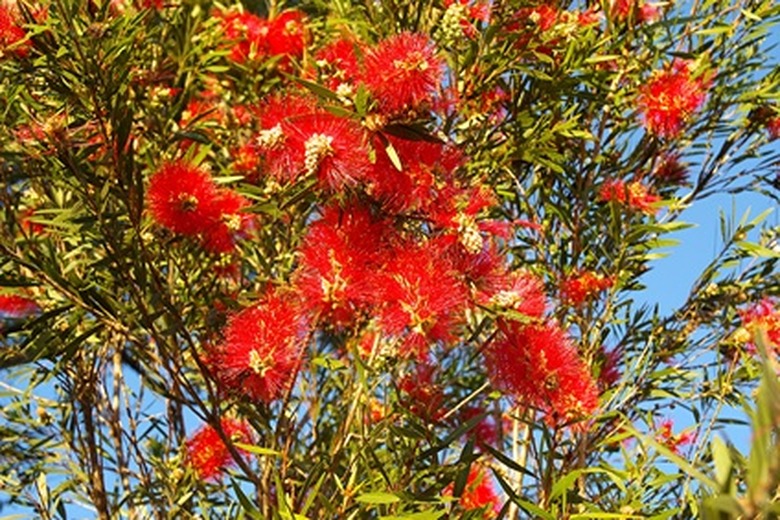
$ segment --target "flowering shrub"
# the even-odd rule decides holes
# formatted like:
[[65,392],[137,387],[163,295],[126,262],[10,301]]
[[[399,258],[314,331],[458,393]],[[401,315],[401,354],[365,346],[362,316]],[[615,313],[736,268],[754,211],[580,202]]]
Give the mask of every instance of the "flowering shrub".
[[755,220],[723,226],[723,250],[696,281],[683,305],[668,314],[641,303],[644,274],[683,224],[680,212],[719,192],[757,191],[777,201],[770,141],[777,137],[777,72],[770,70],[763,36],[780,18],[772,2],[710,2],[683,16],[683,6],[638,2],[579,3],[436,1],[247,2],[224,5],[205,0],[161,1],[23,2],[0,3],[1,176],[0,211],[0,360],[9,382],[0,421],[10,440],[1,457],[3,502],[43,517],[80,516],[83,503],[99,518],[191,517],[312,518],[664,518],[768,511],[777,492],[776,461],[761,462],[777,443],[772,435],[756,436],[757,462],[742,468],[743,458],[717,436],[724,408],[748,400],[757,380],[763,381],[753,422],[766,433],[780,428],[765,411],[777,405],[777,229]]

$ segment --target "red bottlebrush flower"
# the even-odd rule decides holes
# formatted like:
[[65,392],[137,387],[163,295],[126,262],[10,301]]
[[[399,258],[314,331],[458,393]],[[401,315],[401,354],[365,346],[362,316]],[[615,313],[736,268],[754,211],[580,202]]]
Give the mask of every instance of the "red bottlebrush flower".
[[[499,441],[501,437],[502,426],[501,421],[496,421],[496,419],[492,414],[488,414],[471,430],[466,435],[470,438],[474,438],[478,447],[491,446],[495,446]],[[458,426],[466,423],[472,419],[485,413],[485,409],[478,406],[467,406],[462,409],[456,420]]]
[[[445,0],[444,5],[446,9],[445,13],[442,18],[441,25],[442,30],[447,31],[451,31],[450,26],[455,25],[460,27],[462,34],[468,38],[472,39],[476,37],[478,33],[476,22],[480,22],[487,23],[490,18],[490,11],[491,7],[489,2],[477,2],[472,5],[470,0]],[[456,34],[448,34],[447,37],[456,37]]]
[[208,250],[215,253],[226,253],[232,251],[235,246],[236,239],[244,235],[252,226],[251,215],[243,211],[249,205],[249,201],[239,194],[229,190],[219,190],[214,198],[212,211],[216,218],[212,224],[203,233],[204,247]]
[[[229,466],[235,462],[228,448],[215,428],[209,425],[205,425],[186,441],[186,464],[193,469],[201,479],[208,480],[218,477]],[[239,420],[223,418],[220,423],[223,432],[232,442],[245,443],[252,443],[252,437],[248,424]]]
[[247,142],[234,149],[231,155],[233,159],[233,168],[237,173],[245,175],[247,179],[251,181],[256,179],[260,168],[261,163],[256,144],[252,142]]
[[221,126],[225,121],[225,114],[219,105],[217,100],[206,98],[204,99],[193,99],[187,105],[181,116],[179,123],[180,127],[186,127],[198,122],[202,122],[209,121]]
[[678,154],[668,154],[663,156],[653,172],[652,175],[658,183],[665,185],[683,185],[687,180],[688,173],[686,166],[680,162],[680,158]]
[[301,12],[296,10],[290,10],[280,13],[277,17],[270,21],[250,13],[238,12],[224,12],[219,15],[222,20],[222,29],[231,46],[230,58],[237,63],[259,63],[273,56],[280,56],[279,67],[287,68],[291,59],[298,58],[302,56],[306,41],[305,18]]
[[[466,484],[458,503],[461,508],[466,511],[482,510],[484,520],[495,518],[501,508],[501,501],[494,488],[487,473],[482,466],[474,465],[470,469]],[[451,482],[441,493],[445,496],[451,496],[454,490],[454,486]]]
[[649,4],[641,0],[612,0],[610,12],[613,19],[619,22],[623,22],[630,21],[638,23],[647,23],[657,21],[660,17],[660,11],[658,6],[654,4]]
[[293,164],[301,164],[304,175],[316,175],[322,188],[336,192],[341,191],[344,187],[353,185],[365,178],[371,166],[366,146],[366,133],[356,122],[327,113],[298,117],[282,127],[285,135],[289,135],[288,146],[288,153],[294,154]]
[[302,306],[307,312],[326,320],[332,325],[338,327],[351,325],[370,307],[375,299],[375,275],[381,268],[380,263],[386,237],[393,232],[387,222],[373,217],[367,208],[356,206],[341,207],[333,205],[325,208],[321,219],[312,224],[299,252],[301,258],[300,265],[294,277],[294,283],[302,301]]
[[440,245],[432,241],[421,244],[400,244],[394,249],[383,273],[377,277],[377,290],[381,308],[380,323],[387,335],[405,338],[400,350],[402,357],[415,354],[420,358],[424,357],[430,344],[439,341],[447,343],[455,339],[456,328],[463,322],[468,296],[466,285],[449,263]]
[[499,322],[501,337],[485,349],[488,372],[495,386],[516,398],[520,402],[538,408],[544,412],[549,423],[558,424],[584,418],[595,411],[598,405],[598,390],[589,370],[564,332],[557,324],[524,324],[515,321],[509,322]]
[[434,381],[435,367],[427,363],[418,363],[413,372],[406,375],[399,380],[398,388],[402,393],[401,402],[409,411],[423,420],[432,423],[439,423],[445,412],[443,407],[444,401],[444,389]]
[[19,222],[22,229],[30,235],[40,235],[46,233],[46,226],[32,220],[35,216],[37,210],[34,208],[26,208],[19,216]]
[[598,7],[595,6],[588,9],[577,14],[577,24],[583,28],[592,26],[597,25],[603,20],[603,14]]
[[578,306],[596,297],[599,293],[608,289],[614,284],[614,277],[606,277],[598,273],[591,271],[579,271],[566,277],[561,280],[560,285],[561,298],[563,302],[573,305]]
[[645,127],[647,131],[660,137],[673,139],[678,136],[693,113],[700,108],[706,98],[707,82],[702,78],[693,78],[691,68],[693,62],[681,60],[675,60],[670,67],[654,73],[648,82],[640,88],[637,101],[640,111],[643,115]]
[[753,337],[759,329],[763,329],[766,333],[770,342],[773,344],[776,350],[780,351],[780,309],[775,308],[775,303],[772,299],[766,298],[759,302],[739,312],[742,323],[742,327],[738,332],[737,339],[745,343],[750,343]]
[[23,26],[23,21],[19,12],[15,5],[8,3],[0,3],[0,57],[6,53],[11,54],[19,58],[24,58],[29,54],[29,50],[31,46],[31,41],[27,38],[27,34]]
[[238,63],[257,62],[266,59],[269,51],[268,36],[270,29],[268,21],[251,13],[235,12],[223,12],[218,15],[221,19],[222,30],[226,40],[230,45],[230,59]]
[[508,271],[492,273],[491,279],[485,279],[485,285],[477,292],[477,301],[483,305],[513,310],[531,318],[541,319],[546,309],[546,296],[542,280],[529,272],[521,271]]
[[766,127],[769,134],[770,139],[773,140],[780,138],[780,116],[776,116],[766,121]]
[[366,53],[364,82],[370,92],[378,102],[381,112],[390,116],[403,115],[406,111],[422,109],[425,104],[430,102],[442,76],[443,64],[435,55],[435,49],[426,36],[407,32],[388,38]]
[[608,180],[602,185],[599,196],[600,200],[604,202],[614,202],[634,210],[650,215],[654,215],[657,211],[652,205],[660,200],[660,197],[649,192],[648,188],[638,181],[627,182],[619,180]]
[[[376,152],[376,162],[370,174],[370,194],[384,205],[388,211],[398,213],[428,208],[432,203],[436,195],[436,185],[450,180],[455,169],[461,164],[463,157],[457,149],[444,144],[420,140],[414,141],[386,136],[387,142],[378,137],[373,141]],[[400,171],[390,159],[385,149],[389,143],[399,160],[401,167]]]
[[[274,96],[267,100],[257,109],[261,131],[253,138],[253,145],[257,152],[262,170],[279,182],[287,182],[292,180],[304,170],[305,144],[300,143],[300,133],[294,129],[295,121],[319,115],[324,112],[316,106],[313,98],[301,96]],[[298,135],[298,143],[293,138],[293,134]]]
[[268,49],[271,56],[282,56],[282,65],[286,66],[291,58],[297,59],[302,58],[307,39],[307,33],[305,25],[306,19],[304,15],[300,10],[292,9],[280,13],[269,21],[267,39]]
[[542,4],[537,6],[520,8],[514,15],[507,27],[508,32],[517,33],[515,47],[522,49],[528,49],[533,48],[534,52],[550,55],[562,39],[557,35],[561,33],[555,30],[556,25],[567,20],[571,16],[569,12],[561,10],[554,6],[546,4]]
[[151,178],[147,192],[148,205],[153,217],[157,223],[177,233],[188,235],[196,235],[208,231],[219,218],[218,209],[215,204],[218,194],[216,187],[208,173],[192,165],[182,162],[174,162],[163,165]]
[[41,309],[35,301],[29,298],[17,295],[9,294],[0,294],[0,319],[19,319],[28,317],[41,312]]
[[356,52],[357,43],[347,38],[339,38],[317,51],[314,57],[321,79],[327,87],[338,93],[340,88],[354,89],[362,78],[361,69]]
[[602,392],[613,386],[618,382],[621,376],[619,366],[622,354],[620,348],[615,348],[608,350],[602,346],[598,354],[598,359],[600,359],[600,363],[597,382],[599,387]]
[[691,444],[694,440],[694,435],[690,432],[683,432],[675,435],[673,432],[674,422],[670,419],[664,419],[657,428],[656,440],[667,447],[675,454],[679,454],[679,447]]
[[491,189],[485,186],[480,186],[468,188],[461,188],[451,185],[446,185],[438,191],[436,198],[432,202],[427,210],[430,219],[435,225],[443,230],[445,235],[457,240],[466,251],[472,254],[477,254],[483,250],[484,242],[482,231],[494,231],[502,233],[501,227],[494,227],[495,221],[476,221],[480,213],[496,204],[495,196]]
[[291,384],[301,360],[306,324],[299,311],[298,305],[287,295],[271,293],[258,303],[241,311],[230,318],[224,333],[224,342],[215,351],[210,364],[213,375],[231,391],[242,394],[251,399],[268,403],[279,397]]
[[142,8],[160,10],[164,7],[165,0],[140,0],[140,4]]

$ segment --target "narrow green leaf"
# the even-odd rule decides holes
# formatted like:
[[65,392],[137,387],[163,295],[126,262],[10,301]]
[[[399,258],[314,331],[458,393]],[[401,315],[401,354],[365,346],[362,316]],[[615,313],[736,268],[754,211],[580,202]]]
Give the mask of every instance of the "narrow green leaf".
[[355,498],[356,501],[363,503],[377,505],[397,503],[401,500],[399,497],[391,493],[383,492],[372,492],[363,494]]
[[265,456],[279,456],[282,454],[280,452],[270,449],[243,443],[234,443],[234,446],[239,449],[255,454]]

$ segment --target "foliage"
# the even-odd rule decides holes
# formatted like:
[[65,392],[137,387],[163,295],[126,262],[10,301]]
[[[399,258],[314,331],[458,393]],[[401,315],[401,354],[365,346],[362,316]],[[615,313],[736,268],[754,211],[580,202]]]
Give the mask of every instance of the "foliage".
[[[33,511],[37,517],[218,518],[771,518],[778,514],[778,352],[780,348],[779,229],[764,223],[767,215],[721,218],[721,249],[693,285],[685,302],[669,314],[643,302],[643,276],[676,240],[683,211],[717,194],[757,192],[776,203],[778,151],[768,144],[780,134],[779,72],[766,39],[780,18],[780,7],[769,0],[708,0],[678,5],[622,0],[600,4],[448,0],[253,2],[229,6],[202,0],[53,1],[0,3],[0,176],[0,317],[2,385],[0,480],[3,509]],[[754,431],[750,454],[725,441],[735,407],[746,410]]]

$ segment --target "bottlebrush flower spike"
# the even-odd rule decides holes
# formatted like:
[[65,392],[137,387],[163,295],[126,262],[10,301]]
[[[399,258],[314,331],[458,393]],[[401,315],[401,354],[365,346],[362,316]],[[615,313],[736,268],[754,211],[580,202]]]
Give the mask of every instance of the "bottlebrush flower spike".
[[700,108],[706,98],[708,83],[702,77],[696,78],[691,74],[692,62],[678,59],[664,70],[654,72],[649,81],[639,89],[637,102],[644,119],[644,124],[647,131],[660,137],[672,139],[678,136],[691,116]]
[[564,332],[556,323],[526,324],[515,321],[503,321],[498,324],[502,336],[485,349],[488,371],[493,384],[499,389],[515,397],[520,404],[526,404],[544,411],[548,424],[562,424],[587,417],[598,408],[598,390],[589,370]]
[[217,189],[209,174],[195,166],[184,162],[174,162],[163,165],[151,178],[147,192],[148,207],[155,221],[159,224],[177,233],[188,235],[196,235],[208,231],[220,217],[216,203],[218,196]]
[[679,447],[691,444],[694,440],[694,436],[690,431],[674,434],[673,431],[674,423],[672,419],[665,419],[657,427],[657,431],[656,438],[658,442],[664,445],[674,453],[679,455]]
[[356,52],[356,48],[359,44],[348,38],[339,38],[328,44],[316,52],[314,58],[321,79],[328,88],[336,92],[343,86],[354,89],[362,78],[361,67]]
[[688,172],[686,166],[680,162],[680,158],[679,154],[667,154],[662,157],[652,173],[652,176],[658,184],[665,185],[681,185],[687,182]]
[[306,323],[300,313],[298,304],[291,299],[290,295],[273,292],[256,304],[241,311],[230,318],[224,333],[224,341],[211,356],[210,369],[215,378],[231,391],[261,402],[269,403],[280,396],[283,391],[289,387],[300,363],[306,331]]
[[452,181],[453,173],[463,160],[461,152],[452,146],[437,142],[402,139],[387,135],[386,139],[397,155],[401,165],[400,171],[393,163],[385,150],[386,144],[378,137],[374,139],[374,147],[376,151],[376,162],[369,175],[369,191],[372,196],[383,204],[388,211],[399,213],[407,211],[426,209],[431,205],[436,196],[436,185]]
[[230,59],[238,63],[255,62],[267,59],[269,51],[267,38],[270,28],[267,20],[250,13],[225,11],[217,15],[221,20],[221,27],[226,41],[230,46]]
[[506,264],[506,259],[504,255],[500,254],[495,245],[491,244],[477,255],[461,255],[455,260],[456,269],[461,273],[472,289],[473,301],[479,305],[513,310],[531,318],[541,319],[545,313],[547,300],[543,281],[532,273],[522,270],[510,270]]
[[[253,145],[258,155],[261,170],[279,182],[288,182],[293,180],[304,170],[305,148],[305,141],[301,143],[300,132],[295,129],[295,121],[323,114],[323,110],[318,108],[312,98],[304,96],[273,96],[256,109],[260,120],[260,132],[253,137]],[[298,136],[297,140],[292,139],[294,134]]]
[[40,306],[32,299],[18,295],[10,294],[0,294],[0,319],[21,319],[41,312]]
[[430,102],[442,78],[443,64],[435,55],[434,47],[425,35],[405,32],[384,40],[366,53],[365,60],[365,68],[364,81],[369,91],[379,103],[380,111],[389,116],[403,115],[407,112],[422,109],[424,105]]
[[348,186],[354,185],[365,178],[371,166],[367,149],[365,145],[367,137],[362,128],[353,121],[327,113],[321,113],[301,117],[289,121],[284,128],[286,134],[290,136],[288,143],[291,153],[299,156],[292,162],[303,165],[303,174],[317,176],[321,188],[337,192]]
[[291,9],[279,13],[276,17],[271,19],[268,25],[268,32],[267,36],[268,50],[271,56],[282,56],[281,64],[283,68],[288,68],[289,63],[291,58],[300,59],[303,55],[307,40],[306,21],[305,15],[300,11],[296,9]]
[[633,21],[637,23],[647,23],[657,21],[660,17],[660,10],[658,5],[644,2],[643,0],[612,0],[610,7],[610,13],[613,19],[619,22]]
[[[496,517],[501,508],[501,501],[494,488],[487,473],[483,467],[479,465],[472,465],[468,474],[466,485],[459,499],[458,503],[461,508],[466,511],[482,510],[482,518],[488,520]],[[442,495],[447,496],[452,496],[455,486],[451,483],[443,490]]]
[[[209,425],[205,425],[186,441],[186,464],[193,469],[201,479],[208,480],[218,477],[229,466],[235,462],[228,448],[223,441],[216,429]],[[252,443],[252,436],[248,424],[243,421],[233,419],[223,418],[220,422],[223,432],[232,442],[245,443]]]
[[216,218],[212,224],[203,232],[203,244],[206,249],[215,253],[226,253],[233,250],[237,239],[245,236],[252,227],[252,216],[244,211],[249,205],[249,201],[239,194],[230,190],[223,189],[218,191],[213,201],[213,207],[212,211]]
[[294,277],[294,284],[300,296],[302,308],[312,315],[325,320],[335,327],[350,326],[375,303],[375,274],[381,270],[382,253],[393,230],[387,221],[375,218],[367,208],[355,205],[342,208],[336,205],[325,207],[322,218],[311,225],[299,251],[300,265]]
[[456,328],[464,321],[464,313],[468,300],[468,292],[465,284],[448,261],[442,246],[434,241],[429,241],[422,244],[398,244],[394,249],[382,276],[377,277],[377,289],[381,309],[380,322],[384,331],[390,336],[405,337],[400,349],[401,356],[417,355],[421,360],[425,355],[431,343],[440,342],[447,343],[455,339]]
[[596,297],[599,293],[608,289],[614,284],[614,277],[606,277],[597,272],[585,270],[570,274],[561,280],[560,287],[561,299],[565,303],[578,306]]
[[602,186],[599,193],[600,200],[604,202],[614,202],[634,210],[650,215],[654,215],[658,211],[652,205],[661,200],[659,196],[650,193],[648,188],[639,181],[632,181],[628,182],[618,179],[616,180],[607,180]]
[[23,20],[17,8],[13,3],[7,2],[0,2],[0,58],[7,54],[20,58],[26,57],[32,44],[27,38],[27,34],[23,26]]
[[775,302],[769,298],[764,298],[763,300],[739,312],[742,323],[742,327],[737,332],[737,339],[742,342],[750,344],[754,336],[759,329],[765,330],[769,340],[774,346],[776,350],[780,351],[780,309],[775,307]]
[[402,393],[401,402],[409,411],[423,420],[432,423],[439,423],[445,412],[444,405],[444,388],[434,381],[435,367],[427,362],[417,364],[414,371],[402,377],[397,386]]
[[766,127],[769,134],[769,139],[774,140],[780,138],[780,116],[776,116],[769,119],[766,123]]

